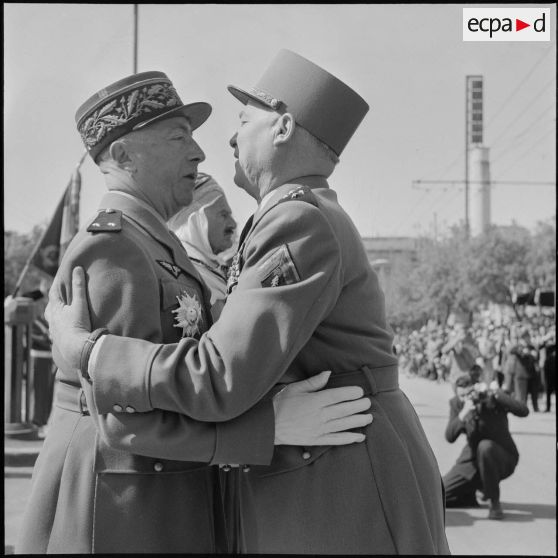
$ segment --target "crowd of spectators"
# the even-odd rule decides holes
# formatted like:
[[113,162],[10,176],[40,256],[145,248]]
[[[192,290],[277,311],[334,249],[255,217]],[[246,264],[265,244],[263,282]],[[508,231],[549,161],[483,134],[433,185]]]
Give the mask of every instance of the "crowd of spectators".
[[481,383],[501,387],[526,404],[529,395],[533,411],[538,412],[540,395],[545,394],[545,411],[550,411],[551,393],[555,391],[556,372],[555,357],[556,345],[554,316],[544,315],[507,318],[496,322],[489,319],[478,319],[470,327],[458,322],[451,325],[429,324],[418,329],[396,328],[394,346],[400,361],[400,371],[410,377],[419,377],[439,382],[454,382],[461,375],[473,372]]

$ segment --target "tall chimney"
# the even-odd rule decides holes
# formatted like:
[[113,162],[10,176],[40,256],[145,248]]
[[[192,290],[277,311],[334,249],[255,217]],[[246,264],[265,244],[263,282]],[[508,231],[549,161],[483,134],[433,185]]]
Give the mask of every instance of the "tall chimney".
[[469,162],[470,167],[469,172],[470,187],[469,191],[470,195],[470,203],[471,213],[470,218],[471,226],[470,228],[472,237],[485,232],[490,224],[491,216],[491,200],[490,179],[489,156],[489,148],[478,145],[475,146],[471,146]]

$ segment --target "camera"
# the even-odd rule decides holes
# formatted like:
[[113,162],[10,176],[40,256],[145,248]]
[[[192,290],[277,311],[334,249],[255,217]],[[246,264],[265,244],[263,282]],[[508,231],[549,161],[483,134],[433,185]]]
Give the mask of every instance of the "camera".
[[493,381],[488,387],[485,382],[475,384],[473,390],[468,394],[467,398],[471,400],[476,406],[478,411],[480,411],[484,405],[488,408],[492,407],[494,404],[494,397],[496,392],[497,386],[493,385]]

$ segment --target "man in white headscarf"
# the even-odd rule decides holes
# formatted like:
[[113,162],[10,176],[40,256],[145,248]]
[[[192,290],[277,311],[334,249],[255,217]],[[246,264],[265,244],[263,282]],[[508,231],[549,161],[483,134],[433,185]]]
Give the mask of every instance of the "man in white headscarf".
[[214,320],[218,319],[228,293],[226,288],[228,263],[232,256],[231,249],[234,243],[234,237],[237,225],[232,216],[232,212],[223,190],[215,180],[209,175],[199,172],[196,182],[192,203],[183,209],[168,221],[168,226],[178,237],[186,249],[190,259],[194,264],[205,283],[211,291],[211,310]]

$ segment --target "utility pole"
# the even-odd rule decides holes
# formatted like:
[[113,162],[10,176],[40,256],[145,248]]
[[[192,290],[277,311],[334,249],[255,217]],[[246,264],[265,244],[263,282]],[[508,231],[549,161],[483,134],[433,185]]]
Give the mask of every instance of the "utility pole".
[[467,239],[469,235],[469,151],[468,147],[469,139],[469,104],[468,100],[469,88],[468,86],[469,82],[467,75],[466,80],[466,92],[465,115],[465,170],[465,178],[464,182],[465,186],[465,232]]

